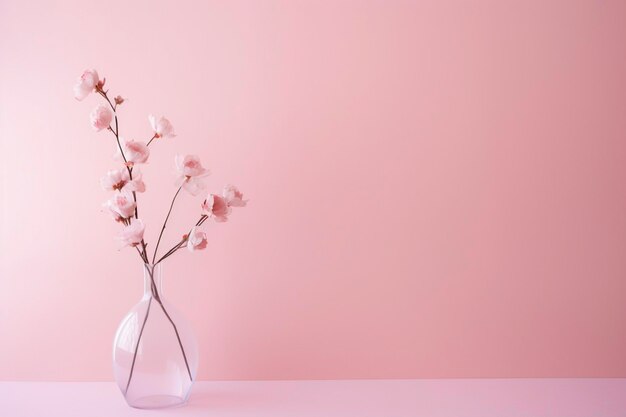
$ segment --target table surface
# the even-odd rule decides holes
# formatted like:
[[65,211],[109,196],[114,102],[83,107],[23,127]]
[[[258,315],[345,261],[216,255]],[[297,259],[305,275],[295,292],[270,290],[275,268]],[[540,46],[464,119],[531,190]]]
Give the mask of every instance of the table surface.
[[133,409],[126,405],[117,387],[112,382],[0,382],[0,415],[4,417],[57,417],[79,417],[172,416],[206,416],[303,417],[316,416],[393,417],[416,416],[441,417],[577,417],[581,416],[598,417],[626,416],[626,379],[441,379],[437,380],[349,380],[327,381],[232,381],[196,382],[187,405],[175,409],[150,411]]

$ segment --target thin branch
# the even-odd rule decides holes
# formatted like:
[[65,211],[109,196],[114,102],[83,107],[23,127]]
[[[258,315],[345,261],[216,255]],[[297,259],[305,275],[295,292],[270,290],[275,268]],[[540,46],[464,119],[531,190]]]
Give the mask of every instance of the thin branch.
[[[164,255],[155,263],[154,264],[155,266],[165,259],[170,256],[178,250],[182,248],[184,244],[187,240],[190,233],[193,228],[192,228],[187,235],[187,238],[184,238],[175,245]],[[208,216],[206,215],[202,215],[194,227],[197,227],[201,225],[207,220]]]
[[157,134],[155,133],[153,137],[149,140],[146,146],[148,147],[152,142],[156,137],[157,139]]
[[152,260],[153,265],[154,264],[156,257],[158,249],[164,230],[165,229],[176,199],[182,188],[182,184],[175,194],[170,205],[170,207],[167,215],[164,222],[161,230],[159,236],[154,252]]
[[114,112],[115,114],[116,110],[116,106],[113,105],[109,99],[107,95],[107,92],[105,92],[99,88],[97,92],[104,97]]
[[172,248],[153,265],[157,265],[164,260],[180,249],[184,247],[186,240],[183,240],[180,242]]

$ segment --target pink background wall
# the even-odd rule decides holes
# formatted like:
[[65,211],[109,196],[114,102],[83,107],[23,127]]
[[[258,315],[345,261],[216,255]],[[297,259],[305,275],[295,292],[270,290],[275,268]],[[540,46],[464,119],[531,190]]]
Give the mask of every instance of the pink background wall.
[[[2,170],[0,274],[0,379],[73,380],[110,380],[111,339],[121,318],[140,296],[142,283],[136,254],[130,250],[116,251],[116,226],[99,208],[108,195],[99,189],[99,177],[114,165],[112,135],[92,132],[87,116],[98,101],[93,95],[80,104],[72,98],[72,84],[84,68],[97,67],[114,93],[129,98],[121,109],[121,135],[145,140],[150,134],[146,114],[166,114],[180,136],[156,145],[144,174],[150,190],[140,200],[149,238],[153,243],[174,187],[171,176],[175,152],[198,153],[214,173],[209,186],[218,191],[225,182],[237,183],[252,200],[248,208],[236,212],[229,224],[210,224],[210,251],[198,254],[182,253],[166,265],[166,293],[192,320],[201,343],[200,378],[239,379],[567,376],[626,376],[626,9],[623,1],[267,2],[112,1],[93,3],[71,0],[29,2],[0,0],[0,161]],[[183,195],[165,234],[165,244],[176,239],[196,216],[200,200]]]

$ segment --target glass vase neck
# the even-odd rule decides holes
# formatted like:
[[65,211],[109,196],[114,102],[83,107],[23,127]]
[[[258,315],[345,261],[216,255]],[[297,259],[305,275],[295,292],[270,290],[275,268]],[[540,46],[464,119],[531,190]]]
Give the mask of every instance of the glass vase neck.
[[143,264],[144,286],[144,296],[152,296],[156,298],[160,298],[163,294],[162,281],[162,264],[151,265],[153,264]]

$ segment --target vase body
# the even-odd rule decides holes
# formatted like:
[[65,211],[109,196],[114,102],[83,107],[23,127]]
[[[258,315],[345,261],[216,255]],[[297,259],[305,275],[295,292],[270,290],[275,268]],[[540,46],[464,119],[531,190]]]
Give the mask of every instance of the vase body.
[[141,299],[122,320],[115,335],[113,350],[113,364],[115,379],[128,404],[136,408],[164,408],[182,405],[187,401],[197,371],[198,361],[197,342],[189,322],[163,297],[162,284],[162,270],[160,264],[154,266],[145,264],[143,268],[144,280],[144,293]]

